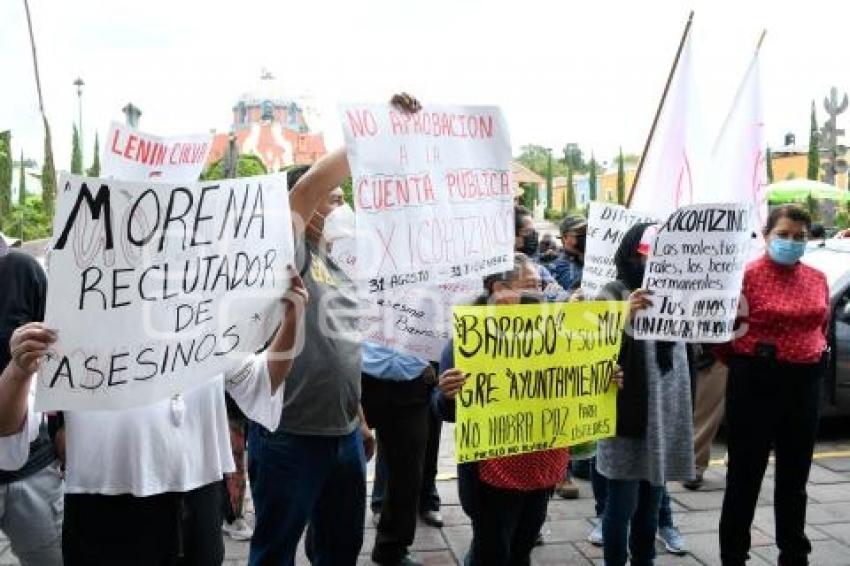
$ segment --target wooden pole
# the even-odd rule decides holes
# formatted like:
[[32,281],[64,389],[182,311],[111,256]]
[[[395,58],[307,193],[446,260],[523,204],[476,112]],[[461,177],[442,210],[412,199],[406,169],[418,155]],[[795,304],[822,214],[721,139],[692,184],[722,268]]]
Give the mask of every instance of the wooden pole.
[[36,49],[31,17],[28,0],[23,0],[26,14],[30,39],[35,78],[39,103],[39,110],[43,116],[45,112],[40,79]]
[[641,173],[646,155],[652,142],[661,112],[664,106],[671,84],[679,63],[680,57],[691,28],[694,12],[691,11],[685,27],[669,74],[648,136],[643,151],[641,155],[636,173],[632,183],[631,189],[626,203],[626,207],[630,207],[634,194],[634,190],[637,186]]

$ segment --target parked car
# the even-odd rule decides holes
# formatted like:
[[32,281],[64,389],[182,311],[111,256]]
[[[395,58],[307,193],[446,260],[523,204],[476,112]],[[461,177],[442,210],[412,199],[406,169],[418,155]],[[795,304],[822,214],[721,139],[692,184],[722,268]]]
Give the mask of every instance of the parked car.
[[826,416],[850,416],[850,240],[842,240],[830,239],[807,250],[803,260],[807,264],[820,270],[826,275],[830,290],[831,317],[829,331],[829,344],[832,350],[831,362],[824,383],[822,414]]

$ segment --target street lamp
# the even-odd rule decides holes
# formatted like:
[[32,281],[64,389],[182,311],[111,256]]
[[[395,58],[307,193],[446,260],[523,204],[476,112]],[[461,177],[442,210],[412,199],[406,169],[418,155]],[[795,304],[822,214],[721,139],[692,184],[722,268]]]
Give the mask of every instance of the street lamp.
[[78,103],[78,120],[79,136],[79,140],[81,151],[84,146],[83,141],[82,107],[81,99],[82,95],[82,88],[85,84],[82,78],[78,77],[72,84],[77,87]]

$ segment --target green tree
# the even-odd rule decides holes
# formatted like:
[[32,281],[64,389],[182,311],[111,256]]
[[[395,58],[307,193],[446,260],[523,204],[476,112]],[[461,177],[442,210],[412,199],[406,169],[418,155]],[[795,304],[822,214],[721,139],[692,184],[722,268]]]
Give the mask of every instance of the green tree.
[[29,196],[24,204],[16,206],[3,218],[4,230],[9,234],[13,234],[25,241],[49,237],[52,231],[52,222],[48,217],[44,202],[36,196]]
[[50,128],[47,119],[43,115],[43,121],[45,130],[44,147],[44,161],[42,167],[41,179],[43,208],[48,220],[48,224],[52,222],[55,209],[56,182],[56,175],[52,147],[52,140]]
[[813,100],[811,108],[810,123],[810,131],[807,168],[807,178],[811,180],[818,180],[820,167],[819,146],[818,126],[816,114],[815,104]]
[[[539,145],[531,144],[520,147],[520,155],[515,159],[540,176],[546,177],[549,164],[550,149]],[[553,176],[563,176],[566,172],[566,166],[560,160],[553,162]]]
[[537,200],[536,196],[537,190],[537,185],[532,183],[520,183],[521,188],[523,189],[522,200],[522,205],[529,209],[529,210],[533,210]]
[[19,206],[23,206],[25,203],[27,198],[26,189],[26,185],[25,166],[23,152],[22,150],[21,154],[19,174],[18,204]]
[[90,177],[99,177],[101,168],[99,157],[99,141],[97,132],[96,131],[95,136],[94,150],[92,166],[87,170],[86,175]]
[[567,174],[567,178],[565,191],[566,191],[567,204],[566,211],[570,212],[575,210],[576,206],[576,199],[574,183],[573,176],[573,169],[569,167]]
[[12,202],[11,193],[13,170],[13,165],[11,145],[11,130],[6,130],[0,133],[0,219],[10,212]]
[[72,174],[79,175],[83,175],[83,160],[82,151],[80,145],[79,131],[78,130],[76,124],[73,125],[72,142],[72,147],[70,171]]
[[340,186],[343,192],[344,199],[347,204],[353,208],[354,208],[353,195],[353,183],[351,177],[347,177]]
[[568,143],[563,147],[564,161],[565,166],[570,169],[581,174],[587,172],[587,164],[584,160],[582,151],[577,143]]
[[548,154],[547,159],[546,182],[546,207],[550,209],[554,208],[553,202],[552,163],[552,154],[551,150],[548,150],[547,153]]
[[624,159],[621,147],[620,149],[618,160],[617,187],[617,202],[621,205],[625,204],[625,176]]
[[[263,175],[267,173],[266,167],[258,156],[251,154],[239,154],[237,164],[237,177],[248,177],[252,176]],[[205,173],[201,176],[203,180],[218,180],[224,178],[224,167],[223,158],[212,163]]]
[[766,166],[766,172],[768,183],[772,184],[774,181],[774,174],[772,160],[772,152],[770,148],[771,147],[767,147],[765,156]]
[[589,164],[588,169],[588,173],[589,201],[597,201],[597,164],[595,159],[592,154]]

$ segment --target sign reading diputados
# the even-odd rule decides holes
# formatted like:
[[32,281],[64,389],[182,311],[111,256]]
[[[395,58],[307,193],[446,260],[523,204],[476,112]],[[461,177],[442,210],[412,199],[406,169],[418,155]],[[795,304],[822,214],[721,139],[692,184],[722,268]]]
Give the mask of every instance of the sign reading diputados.
[[582,302],[578,303],[547,303],[534,305],[466,306],[454,308],[454,362],[468,377],[456,400],[456,456],[459,463],[475,461],[564,447],[614,435],[616,428],[616,385],[613,380],[626,314],[626,302]]
[[120,409],[150,403],[186,390],[234,368],[265,343],[281,320],[280,299],[288,284],[285,268],[294,261],[285,175],[275,175],[180,185],[127,182],[62,175],[54,223],[55,242],[47,264],[52,282],[47,296],[46,325],[58,330],[58,340],[47,355],[39,374],[36,404],[40,410]]
[[634,334],[637,339],[716,343],[729,341],[733,335],[744,271],[752,234],[750,205],[741,204],[702,204],[683,207],[672,214],[660,227],[652,245],[644,276],[643,287],[653,292],[652,306],[636,315],[633,326]]
[[415,114],[405,114],[388,105],[347,105],[342,108],[341,116],[353,181],[353,196],[357,219],[357,280],[367,282],[368,293],[379,293],[419,285],[434,285],[457,279],[506,271],[512,268],[514,235],[513,194],[510,169],[511,149],[506,121],[497,107],[449,106],[427,106]]
[[589,204],[587,241],[582,276],[581,287],[587,297],[599,297],[603,286],[617,279],[617,270],[614,264],[614,256],[625,233],[634,225],[640,223],[657,221],[653,215],[630,210],[621,205],[594,201]]

